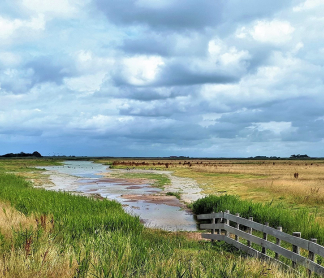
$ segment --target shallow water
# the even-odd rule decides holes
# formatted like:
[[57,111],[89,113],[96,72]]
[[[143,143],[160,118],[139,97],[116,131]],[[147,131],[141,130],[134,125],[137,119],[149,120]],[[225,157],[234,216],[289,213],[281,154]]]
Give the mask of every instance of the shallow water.
[[[146,227],[156,228],[173,231],[177,230],[192,231],[196,231],[197,227],[193,215],[178,206],[164,204],[159,202],[155,202],[151,200],[135,200],[126,195],[147,196],[161,192],[161,189],[153,187],[149,184],[135,184],[125,179],[114,179],[104,178],[102,174],[109,171],[108,167],[101,164],[87,161],[65,161],[63,166],[55,166],[43,167],[47,170],[52,171],[51,180],[56,185],[47,189],[53,190],[61,190],[78,192],[86,194],[98,194],[104,198],[116,200],[122,204],[126,212],[134,215],[138,215]],[[59,173],[59,175],[53,173]],[[74,176],[78,178],[70,177]]]
[[56,166],[38,167],[40,168],[44,168],[47,170],[52,171],[56,171],[63,174],[71,175],[79,177],[90,178],[95,178],[102,177],[101,173],[107,172],[109,171],[108,166],[103,165],[98,163],[94,163],[90,161],[64,161],[64,165],[60,166]]

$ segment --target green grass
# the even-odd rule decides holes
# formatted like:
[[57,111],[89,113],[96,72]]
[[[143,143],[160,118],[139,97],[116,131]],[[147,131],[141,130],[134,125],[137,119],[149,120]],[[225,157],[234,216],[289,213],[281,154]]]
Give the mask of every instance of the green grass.
[[[248,266],[252,261],[245,258],[234,248],[223,243],[214,243],[190,240],[184,237],[184,233],[172,233],[147,229],[143,227],[139,218],[126,214],[119,203],[107,200],[99,200],[62,192],[47,191],[43,189],[35,188],[23,178],[15,175],[0,172],[0,202],[8,202],[22,214],[39,220],[41,216],[51,220],[52,225],[50,231],[40,224],[36,228],[13,230],[13,238],[7,238],[0,234],[0,273],[7,273],[7,277],[59,277],[55,275],[49,276],[43,275],[46,252],[42,251],[42,246],[56,250],[56,255],[52,255],[47,263],[51,265],[60,258],[70,257],[64,267],[72,266],[76,260],[76,267],[73,275],[68,277],[238,277],[258,277],[262,276],[271,277],[273,273],[278,274],[278,270],[269,271],[259,263],[255,263],[253,267]],[[20,162],[15,161],[1,166],[5,169],[20,172]],[[149,174],[148,179],[161,178],[161,175]],[[161,186],[169,180],[165,179],[159,179]],[[29,273],[21,271],[16,275],[17,269],[24,268]],[[13,256],[17,257],[13,260],[8,260]],[[284,273],[279,277],[287,277]],[[38,163],[32,162],[33,167]]]
[[[22,178],[11,174],[0,174],[0,200],[9,202],[14,207],[22,213],[29,216],[36,215],[46,215],[53,218],[55,225],[48,237],[48,241],[60,248],[62,254],[71,248],[77,261],[76,277],[247,277],[258,277],[254,275],[249,275],[250,270],[241,264],[235,262],[240,253],[221,243],[215,245],[205,242],[199,242],[187,240],[181,234],[172,234],[161,231],[152,231],[144,228],[137,217],[130,216],[124,212],[120,204],[114,201],[100,200],[58,192],[47,191],[34,188]],[[36,231],[30,230],[14,231],[15,235],[14,240],[3,239],[0,250],[4,257],[14,250],[26,249],[26,242],[31,238],[32,246],[32,253],[36,253],[42,246],[40,234],[44,233],[40,225]]]
[[212,173],[206,172],[208,173],[201,172],[204,176],[209,177],[216,177],[214,178],[220,177],[224,177],[242,179],[252,179],[250,178],[257,179],[261,179],[267,177],[266,175],[248,174],[242,174],[224,173]]
[[81,237],[85,234],[92,234],[97,230],[109,231],[120,230],[123,232],[134,232],[139,233],[143,228],[138,218],[130,216],[123,211],[121,205],[114,201],[110,201],[106,200],[100,201],[62,192],[47,191],[44,189],[34,189],[31,184],[19,177],[11,174],[0,175],[0,199],[9,201],[12,206],[22,213],[28,216],[33,213],[44,215],[54,215],[57,236],[62,236],[65,242],[69,242],[73,239],[77,239]]
[[181,196],[181,192],[177,191],[179,192],[167,192],[166,195],[169,196],[174,196],[178,199],[180,200]]
[[155,186],[163,189],[165,185],[169,185],[171,182],[169,178],[165,175],[164,174],[144,173],[119,173],[117,174],[111,174],[115,177],[129,179],[145,179],[152,180],[154,181],[153,186]]
[[198,200],[191,205],[192,208],[195,214],[200,214],[230,210],[231,214],[239,213],[243,218],[253,217],[254,221],[261,223],[269,222],[270,226],[275,227],[282,226],[284,232],[288,233],[297,232],[295,231],[301,232],[303,238],[309,239],[314,238],[318,239],[319,244],[324,244],[324,229],[315,221],[316,213],[310,213],[310,210],[306,208],[296,209],[292,210],[292,208],[286,205],[269,203],[263,204],[245,200],[241,200],[239,197],[231,195],[226,195],[220,196],[211,195]]
[[21,158],[11,159],[5,158],[1,158],[0,161],[0,173],[11,172],[11,171],[16,172],[22,172],[39,171],[43,171],[34,167],[38,166],[57,166],[62,165],[62,164],[61,160],[42,158],[37,159]]

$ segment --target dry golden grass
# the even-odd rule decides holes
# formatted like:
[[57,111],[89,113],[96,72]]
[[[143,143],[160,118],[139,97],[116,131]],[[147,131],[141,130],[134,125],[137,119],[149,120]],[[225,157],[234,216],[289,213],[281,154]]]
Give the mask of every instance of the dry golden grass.
[[[72,249],[62,251],[59,244],[52,243],[50,232],[51,228],[50,216],[45,220],[46,226],[45,232],[42,235],[42,243],[40,248],[34,249],[29,247],[27,242],[22,248],[13,248],[9,251],[3,252],[0,261],[0,277],[76,277],[78,265],[75,255]],[[254,169],[245,165],[235,166],[229,166],[232,164],[220,165],[193,165],[184,165],[177,162],[169,166],[167,170],[175,171],[175,175],[190,177],[196,179],[205,192],[218,192],[225,189],[230,193],[244,192],[244,187],[248,190],[260,187],[259,181],[267,181],[269,174],[262,174],[261,167],[259,172]],[[238,257],[232,254],[225,253],[220,256],[225,256],[224,263],[224,270],[228,271],[236,265],[237,268],[244,269],[249,275],[248,277],[298,277],[296,274],[282,272],[277,265],[268,264],[256,259]],[[5,203],[0,203],[1,208],[0,223],[0,230],[5,239],[9,241],[13,238],[13,229],[17,230],[22,229],[37,229],[37,224],[36,219],[38,219],[38,225],[44,226],[39,216],[33,216],[26,217]],[[161,261],[162,266],[173,266],[175,270],[180,259],[187,260],[189,265],[193,264],[202,266],[199,262],[201,258],[207,255],[206,251],[201,250],[179,249],[169,260]],[[101,258],[91,252],[91,265],[95,264]],[[156,269],[152,269],[150,273],[142,277],[154,277],[156,273]],[[37,175],[33,176],[33,173],[23,174],[31,179],[38,179]],[[154,165],[155,168],[167,169],[164,165]],[[132,253],[132,246],[129,246],[126,253]],[[92,277],[91,270],[86,277]],[[111,261],[112,264],[116,264],[116,259]],[[253,182],[258,183],[253,186]],[[165,161],[166,164],[171,161]],[[153,168],[152,164],[149,168]]]
[[[233,194],[238,195],[244,199],[248,199],[261,202],[285,202],[302,206],[311,206],[324,207],[324,161],[306,160],[233,160],[192,160],[188,159],[184,160],[133,160],[119,159],[118,161],[141,163],[145,161],[146,165],[131,166],[140,169],[153,169],[169,170],[173,171],[176,176],[191,178],[197,181],[198,185],[203,189],[203,193],[208,194]],[[294,178],[294,173],[298,173],[298,178]],[[122,165],[118,165],[118,167],[127,167]],[[168,167],[164,166],[168,163]],[[109,162],[108,160],[103,162]]]
[[[74,276],[77,263],[72,252],[66,251],[62,255],[59,247],[55,245],[52,241],[48,240],[50,238],[49,233],[52,227],[51,218],[41,216],[37,217],[33,215],[27,217],[6,203],[0,201],[0,231],[4,241],[12,247],[9,252],[3,252],[0,261],[0,277],[10,278],[17,277],[72,277]],[[19,231],[29,230],[36,231],[39,225],[46,231],[42,236],[42,245],[36,252],[32,247],[32,239],[27,240],[23,247],[19,248],[14,248],[14,241],[15,233]]]
[[36,229],[37,225],[36,221],[34,216],[28,217],[11,207],[10,204],[4,203],[5,202],[0,202],[0,231],[2,235],[6,238],[12,238],[13,232],[13,228],[14,230],[25,229]]
[[77,264],[72,251],[66,251],[62,254],[59,248],[50,243],[42,245],[41,249],[34,253],[30,253],[27,257],[24,249],[12,249],[11,252],[3,254],[0,260],[0,277],[10,278],[33,277],[47,277],[51,278],[62,277],[74,277],[77,268]]
[[[209,166],[193,165],[191,168],[193,178],[197,176],[198,182],[206,194],[215,194],[220,193],[237,194],[244,198],[262,201],[269,201],[273,199],[283,200],[285,199],[289,202],[304,205],[324,205],[324,165],[322,162],[296,161],[277,161],[273,162],[265,161],[258,162],[252,161],[244,161],[244,163],[237,163],[237,161],[226,162],[220,161],[219,162]],[[298,178],[294,178],[294,173],[299,173]]]

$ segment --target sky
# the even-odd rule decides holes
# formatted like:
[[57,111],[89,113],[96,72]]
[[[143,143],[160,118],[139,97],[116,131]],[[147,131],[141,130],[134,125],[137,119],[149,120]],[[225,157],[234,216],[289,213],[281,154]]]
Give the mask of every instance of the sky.
[[43,155],[110,156],[179,156],[204,157],[247,157],[261,155],[286,157],[295,154],[306,154],[317,157],[324,157],[324,0],[275,0],[269,1],[247,0],[64,0],[0,0],[0,154],[38,151]]

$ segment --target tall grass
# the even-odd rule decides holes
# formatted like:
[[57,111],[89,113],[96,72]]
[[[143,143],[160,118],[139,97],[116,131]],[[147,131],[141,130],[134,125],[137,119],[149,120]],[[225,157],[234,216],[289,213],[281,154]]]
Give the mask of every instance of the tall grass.
[[241,200],[239,197],[232,195],[226,195],[220,196],[211,195],[198,200],[192,204],[192,208],[195,214],[200,214],[230,210],[231,214],[239,213],[243,218],[253,217],[254,221],[261,223],[269,222],[270,226],[275,227],[282,226],[284,232],[288,233],[297,232],[295,231],[301,232],[303,238],[309,239],[312,238],[317,238],[320,244],[324,244],[324,229],[315,221],[316,213],[310,213],[309,209],[305,208],[295,210],[285,207],[281,204],[275,204],[269,203],[263,204],[245,200]]
[[119,203],[112,201],[95,199],[58,192],[47,191],[34,188],[22,178],[11,174],[0,174],[0,202],[8,202],[30,221],[36,221],[37,225],[26,226],[19,228],[14,228],[12,238],[1,233],[0,256],[0,277],[7,277],[154,277],[258,277],[262,276],[275,277],[297,277],[291,274],[280,271],[276,266],[269,267],[254,259],[241,257],[240,253],[221,243],[212,245],[208,242],[201,242],[188,240],[180,233],[170,233],[145,229],[138,218],[126,214]]
[[[123,211],[121,206],[118,202],[105,200],[100,201],[94,199],[90,200],[81,196],[73,195],[62,192],[47,191],[43,189],[35,190],[32,185],[21,178],[14,175],[0,175],[0,198],[9,201],[17,210],[26,215],[33,213],[41,215],[53,215],[55,222],[55,232],[59,234],[63,231],[73,239],[80,238],[84,233],[93,234],[98,228],[106,231],[117,230],[121,230],[124,232],[132,231],[138,233],[142,231],[143,227],[138,218],[129,215]],[[66,236],[63,240],[70,240]]]

